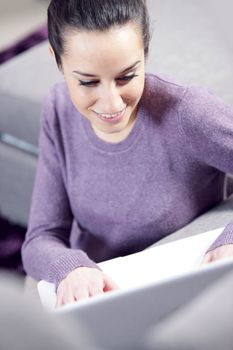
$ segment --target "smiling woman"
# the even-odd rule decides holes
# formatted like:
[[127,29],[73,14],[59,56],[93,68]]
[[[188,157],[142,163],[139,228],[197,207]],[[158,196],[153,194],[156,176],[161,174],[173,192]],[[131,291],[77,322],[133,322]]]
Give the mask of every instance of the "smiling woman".
[[143,92],[145,72],[144,71],[144,49],[140,31],[134,23],[130,23],[120,27],[108,29],[108,31],[80,32],[67,34],[66,41],[66,50],[65,54],[61,56],[61,69],[67,84],[72,101],[79,112],[89,120],[95,133],[103,140],[110,142],[119,142],[126,138],[130,132],[134,124],[137,106]]
[[[58,65],[63,73],[68,86],[71,98],[76,108],[90,121],[94,131],[102,139],[109,142],[119,142],[126,138],[133,127],[136,114],[136,109],[144,88],[144,60],[148,53],[150,36],[149,29],[149,19],[145,2],[141,1],[126,2],[118,0],[115,4],[107,1],[89,2],[70,2],[69,7],[59,2],[51,2],[48,13],[49,37],[51,45],[51,51],[55,56]],[[61,20],[60,11],[67,15],[68,21]],[[54,22],[54,16],[60,20]],[[86,87],[91,88],[88,92]]]
[[[200,87],[184,86],[156,75],[144,74],[150,37],[148,13],[145,0],[52,0],[48,9],[48,27],[50,48],[65,81],[54,86],[45,100],[41,124],[39,160],[28,230],[22,252],[25,271],[36,279],[43,279],[55,283],[57,290],[57,306],[99,294],[118,288],[114,282],[99,269],[97,262],[139,251],[184,226],[194,218],[222,200],[225,177],[224,172],[233,173],[233,110],[219,99]],[[233,254],[233,223],[230,223],[205,257],[209,261]]]

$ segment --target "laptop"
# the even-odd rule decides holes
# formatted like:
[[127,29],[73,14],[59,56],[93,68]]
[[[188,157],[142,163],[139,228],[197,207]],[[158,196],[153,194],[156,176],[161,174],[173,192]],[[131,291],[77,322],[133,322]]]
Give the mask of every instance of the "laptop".
[[[225,275],[233,270],[233,258],[229,258],[205,265],[195,265],[192,269],[183,261],[185,268],[181,273],[174,273],[158,280],[148,281],[142,284],[134,284],[128,287],[99,296],[85,300],[81,302],[67,305],[55,311],[61,316],[72,317],[74,321],[83,326],[90,335],[96,345],[101,349],[116,350],[143,349],[143,341],[149,329],[199,295],[206,289]],[[178,247],[193,246],[195,251],[195,246],[202,237],[206,238],[205,244],[218,236],[221,231],[217,230],[193,237],[186,238],[176,243],[175,247],[178,253]],[[164,249],[169,250],[175,242],[174,242],[160,247],[160,246],[148,250],[147,254],[157,255],[156,253]],[[156,276],[156,270],[160,270],[159,264],[151,265],[150,263],[151,274]],[[136,268],[136,273],[142,273],[142,270]],[[129,257],[128,261],[135,259],[135,256]],[[125,260],[118,260],[118,264],[123,261]]]
[[149,329],[199,295],[207,288],[231,271],[233,271],[233,259],[229,259],[209,264],[200,268],[177,277],[173,277],[161,282],[155,282],[141,287],[108,293],[103,297],[97,297],[81,303],[64,307],[57,311],[60,315],[65,315],[71,317],[85,328],[90,335],[95,344],[101,349],[116,350],[131,350],[143,349],[143,341]]

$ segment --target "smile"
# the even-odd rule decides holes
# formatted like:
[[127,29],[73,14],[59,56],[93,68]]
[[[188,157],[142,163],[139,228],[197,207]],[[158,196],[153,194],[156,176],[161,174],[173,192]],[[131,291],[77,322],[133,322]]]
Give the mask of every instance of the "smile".
[[118,112],[113,114],[107,113],[100,113],[93,111],[100,119],[108,121],[116,121],[120,120],[124,115],[127,107],[126,105],[122,110]]

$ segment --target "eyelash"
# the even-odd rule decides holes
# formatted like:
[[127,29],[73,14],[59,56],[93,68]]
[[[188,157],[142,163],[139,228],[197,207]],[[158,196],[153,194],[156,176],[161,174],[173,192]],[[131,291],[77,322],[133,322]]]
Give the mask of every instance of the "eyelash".
[[[94,81],[85,81],[79,80],[80,86],[91,87],[95,87],[99,82],[98,80]],[[134,78],[138,76],[139,75],[133,74],[131,75],[126,76],[119,78],[115,79],[122,82],[128,82],[132,80]]]

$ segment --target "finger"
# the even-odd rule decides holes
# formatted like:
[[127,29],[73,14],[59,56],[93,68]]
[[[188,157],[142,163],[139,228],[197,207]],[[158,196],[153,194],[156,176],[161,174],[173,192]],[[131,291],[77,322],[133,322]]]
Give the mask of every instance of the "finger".
[[89,297],[89,293],[88,289],[82,288],[84,289],[77,289],[74,295],[75,302],[76,301],[80,301],[84,299],[87,299]]
[[55,308],[58,308],[63,306],[67,304],[74,303],[75,301],[75,297],[71,295],[62,294],[58,296],[57,297]]
[[210,252],[206,254],[205,255],[201,263],[201,265],[207,264],[211,262],[212,260],[212,253]]
[[57,292],[57,296],[56,303],[55,307],[57,308],[63,306],[64,304],[64,289],[61,283],[58,287]]
[[61,293],[57,294],[57,295],[55,308],[59,308],[60,307],[64,304],[63,299],[63,295],[64,294]]
[[73,293],[71,288],[67,288],[69,289],[63,294],[63,305],[68,304],[74,303],[75,302],[75,298],[74,293]]
[[119,289],[119,287],[112,279],[105,275],[103,275],[104,281],[104,292],[109,292],[107,291],[115,290]]
[[89,297],[92,297],[103,294],[104,292],[102,285],[101,287],[99,286],[92,286],[92,288],[90,288],[89,293]]
[[56,299],[56,303],[55,307],[57,308],[63,306],[64,304],[64,296],[65,292],[64,281],[64,279],[58,286],[56,293],[57,298]]

